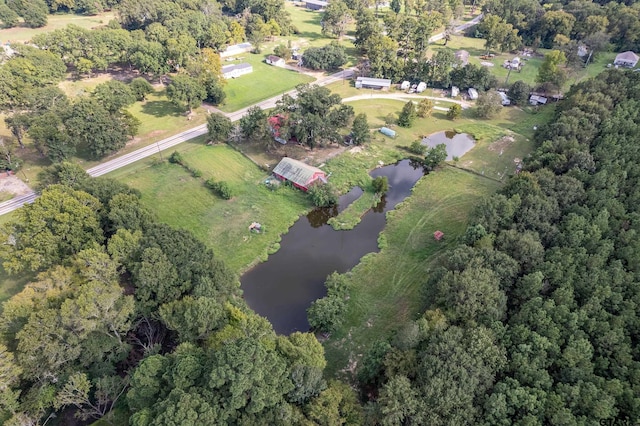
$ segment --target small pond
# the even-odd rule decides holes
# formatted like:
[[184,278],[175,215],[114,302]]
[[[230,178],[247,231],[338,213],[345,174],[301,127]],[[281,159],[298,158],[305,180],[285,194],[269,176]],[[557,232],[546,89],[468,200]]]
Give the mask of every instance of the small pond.
[[244,274],[241,279],[245,300],[254,311],[268,319],[278,334],[289,334],[295,331],[309,331],[306,311],[313,301],[325,295],[324,280],[333,271],[343,273],[354,267],[365,254],[378,251],[377,239],[385,224],[385,213],[409,196],[414,185],[423,175],[423,166],[404,160],[395,165],[385,166],[370,173],[371,177],[388,176],[390,189],[377,206],[366,213],[354,229],[346,231],[336,231],[326,223],[362,194],[362,190],[357,187],[340,198],[338,207],[326,209],[316,209],[298,220],[282,238],[279,251],[269,257],[267,261],[258,265]]
[[429,135],[422,140],[422,144],[432,148],[440,144],[446,144],[447,156],[446,160],[453,160],[453,157],[461,157],[475,146],[476,141],[469,135],[464,133],[458,133],[454,131],[444,131]]

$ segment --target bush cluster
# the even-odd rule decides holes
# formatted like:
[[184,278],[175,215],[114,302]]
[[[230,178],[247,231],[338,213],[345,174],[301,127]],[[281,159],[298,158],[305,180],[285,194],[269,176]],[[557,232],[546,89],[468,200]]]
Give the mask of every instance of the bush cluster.
[[210,189],[217,195],[226,200],[231,199],[233,195],[231,190],[227,182],[223,181],[216,181],[213,179],[208,179],[204,184]]

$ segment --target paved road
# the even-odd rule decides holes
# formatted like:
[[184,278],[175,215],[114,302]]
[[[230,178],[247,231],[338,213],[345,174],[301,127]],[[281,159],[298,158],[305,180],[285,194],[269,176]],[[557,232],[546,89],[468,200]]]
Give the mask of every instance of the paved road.
[[[190,139],[206,134],[206,125],[201,125],[130,153],[105,162],[88,170],[88,174],[95,177],[103,175],[147,157],[154,155],[160,151],[165,150]],[[13,211],[25,204],[33,202],[38,196],[34,191],[0,203],[0,216]],[[318,80],[313,83],[322,86],[327,85],[343,79],[350,79],[353,75],[355,69],[351,68]],[[381,98],[388,98],[402,100],[410,98],[425,98],[418,95],[374,95],[361,95],[342,100],[346,102],[360,99]],[[279,95],[253,105],[265,109],[273,108],[282,95]],[[483,17],[482,13],[472,20],[456,27],[453,32],[459,32],[479,23]],[[223,113],[233,121],[237,121],[245,115],[251,106],[231,113]],[[434,35],[428,40],[432,43],[444,38],[444,32]],[[469,106],[465,102],[446,99],[447,102],[455,102],[460,104],[465,108]],[[295,96],[295,89],[284,93]],[[433,100],[446,100],[442,98],[428,97]],[[434,109],[445,110],[446,108],[435,106]]]
[[[95,177],[101,176],[117,169],[125,166],[173,147],[181,143],[207,133],[206,123],[170,137],[153,144],[105,162],[87,170],[88,175]],[[8,213],[17,209],[23,205],[28,203],[32,203],[38,196],[34,191],[29,193],[16,197],[6,202],[0,203],[0,215]],[[258,106],[262,109],[267,109],[275,107],[277,101],[283,96],[281,95],[276,96],[243,109],[230,113],[223,113],[233,121],[236,121],[245,115],[248,109],[253,106]],[[350,79],[353,75],[354,69],[348,69],[320,79],[313,83],[322,86],[324,86],[345,79]],[[295,89],[285,93],[295,97]]]
[[[457,33],[465,30],[472,26],[476,25],[483,19],[484,15],[482,13],[477,16],[471,20],[461,25],[455,27],[453,33]],[[429,44],[439,40],[443,39],[445,34],[446,33],[442,32],[433,36],[429,38]]]

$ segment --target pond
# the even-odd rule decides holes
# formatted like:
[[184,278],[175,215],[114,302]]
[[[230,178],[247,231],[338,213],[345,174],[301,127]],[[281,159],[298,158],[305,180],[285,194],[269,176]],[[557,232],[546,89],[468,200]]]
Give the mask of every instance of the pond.
[[444,131],[429,135],[422,140],[422,144],[432,148],[440,144],[446,144],[447,156],[446,160],[453,160],[454,157],[461,157],[475,146],[476,141],[469,135],[464,133],[458,133],[454,131]]
[[268,319],[278,334],[289,334],[295,331],[309,331],[306,311],[313,301],[326,295],[324,283],[328,275],[335,271],[343,273],[354,267],[365,254],[378,251],[377,239],[385,224],[385,213],[409,196],[414,185],[423,175],[423,169],[421,165],[404,160],[396,164],[376,169],[369,174],[373,177],[387,176],[390,188],[388,192],[377,205],[363,216],[361,221],[353,230],[337,231],[326,223],[361,195],[362,190],[356,187],[340,198],[337,208],[316,209],[298,220],[282,238],[279,251],[269,257],[267,261],[256,266],[242,276],[241,282],[245,300],[254,311]]

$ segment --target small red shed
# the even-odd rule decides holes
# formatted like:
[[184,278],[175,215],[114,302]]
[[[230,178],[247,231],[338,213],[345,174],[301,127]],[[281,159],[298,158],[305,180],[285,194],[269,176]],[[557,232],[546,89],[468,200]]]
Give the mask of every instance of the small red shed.
[[310,185],[319,180],[325,184],[327,181],[326,173],[322,170],[292,158],[284,157],[273,170],[273,174],[279,179],[289,181],[296,187],[304,191],[308,190]]
[[436,241],[440,241],[444,237],[444,233],[442,231],[438,230],[434,232],[434,237]]

